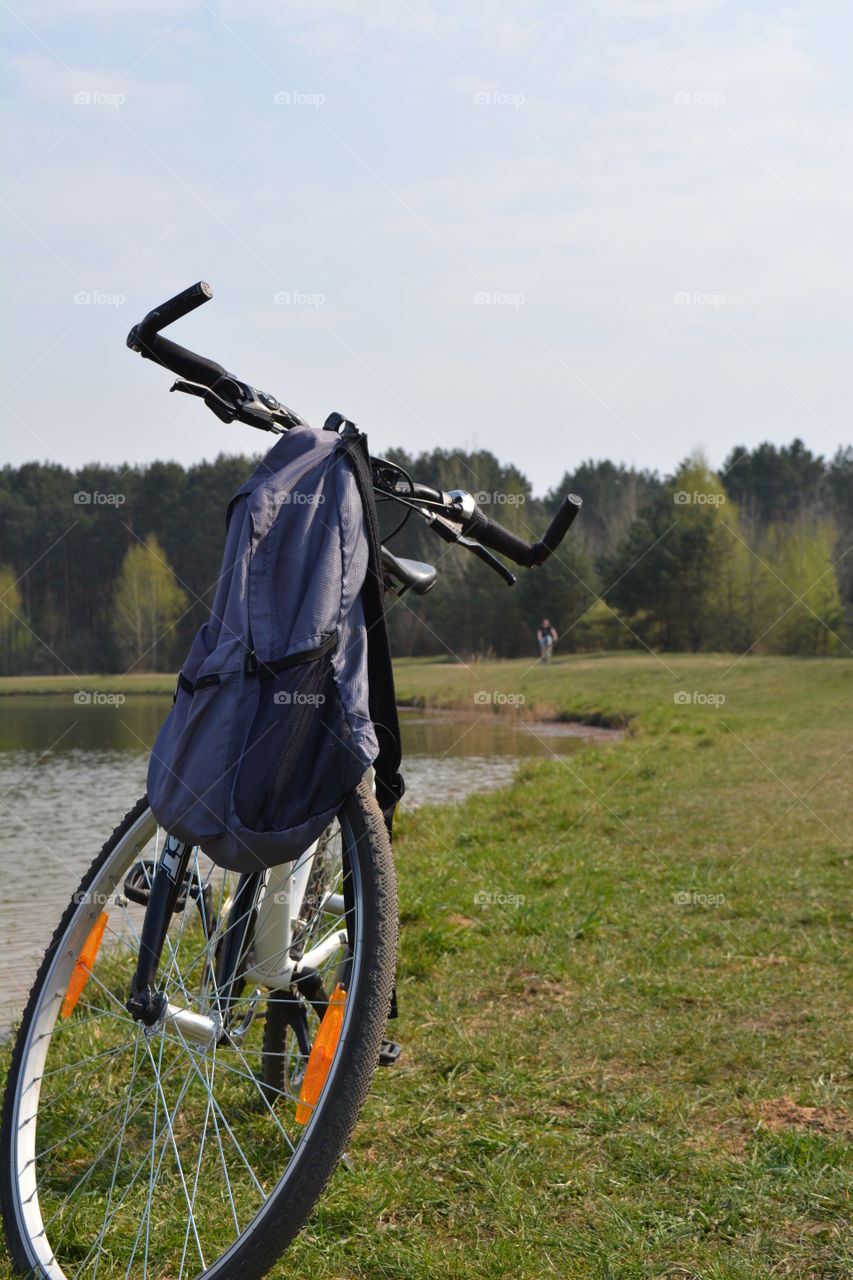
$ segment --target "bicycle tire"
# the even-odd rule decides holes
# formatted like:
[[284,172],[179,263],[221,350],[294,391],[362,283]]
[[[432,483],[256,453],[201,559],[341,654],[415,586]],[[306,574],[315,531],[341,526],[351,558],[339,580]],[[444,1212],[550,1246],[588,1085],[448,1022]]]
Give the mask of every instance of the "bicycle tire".
[[[364,780],[347,800],[339,816],[342,840],[351,864],[361,923],[359,961],[352,966],[352,985],[344,1027],[327,1081],[317,1106],[282,1175],[255,1216],[238,1233],[229,1247],[201,1271],[189,1261],[187,1274],[201,1274],[213,1280],[259,1280],[276,1262],[305,1222],[341,1158],[365,1100],[377,1063],[391,1001],[397,950],[397,905],[396,878],[387,830],[373,793]],[[85,903],[85,897],[132,833],[152,817],[144,796],[122,821],[90,866],[51,940],[33,986],[17,1036],[6,1086],[0,1142],[0,1191],[8,1251],[19,1273],[55,1278],[71,1274],[46,1262],[27,1230],[22,1209],[18,1150],[21,1090],[23,1071],[33,1050],[33,1027],[44,1015],[52,971]],[[98,1276],[107,1280],[113,1270],[100,1251]],[[164,1260],[162,1271],[177,1274],[175,1259]],[[119,1258],[116,1274],[125,1275],[126,1258]],[[185,1243],[181,1264],[182,1273],[187,1252]],[[148,1208],[150,1229],[152,1188]]]

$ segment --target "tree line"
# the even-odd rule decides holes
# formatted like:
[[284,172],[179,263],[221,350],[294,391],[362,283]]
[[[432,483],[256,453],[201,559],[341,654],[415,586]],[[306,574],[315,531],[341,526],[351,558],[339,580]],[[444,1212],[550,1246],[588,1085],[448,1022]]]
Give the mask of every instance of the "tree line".
[[[559,633],[558,652],[643,647],[671,650],[828,654],[853,652],[853,449],[847,447],[826,461],[795,440],[791,445],[734,449],[716,474],[699,455],[688,459],[669,477],[605,461],[589,462],[566,474],[547,494],[536,496],[521,469],[502,464],[488,451],[395,452],[390,458],[423,484],[474,491],[484,511],[529,540],[540,536],[567,491],[581,494],[584,509],[557,554],[536,572],[521,571],[512,590],[471,554],[441,542],[413,515],[391,544],[395,553],[439,564],[439,582],[432,594],[391,602],[389,621],[394,651],[399,655],[516,656],[535,653],[535,629],[546,615]],[[30,463],[0,472],[0,673],[169,670],[178,665],[210,607],[219,571],[227,503],[258,459],[223,455],[192,467],[160,462],[144,467],[89,466],[73,472],[55,464]],[[383,505],[382,523],[397,523]]]

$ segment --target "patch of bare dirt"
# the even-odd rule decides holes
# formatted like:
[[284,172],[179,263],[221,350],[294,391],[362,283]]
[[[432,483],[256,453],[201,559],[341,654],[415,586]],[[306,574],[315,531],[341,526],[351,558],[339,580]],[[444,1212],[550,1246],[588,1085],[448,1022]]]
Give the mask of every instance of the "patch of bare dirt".
[[741,1028],[754,1034],[778,1033],[798,1023],[802,1016],[789,1010],[774,1010],[770,1009],[760,1016],[744,1019],[740,1024]]
[[685,1140],[685,1146],[691,1150],[704,1153],[715,1153],[722,1149],[728,1154],[739,1157],[744,1155],[746,1150],[746,1135],[740,1117],[709,1124],[691,1133]]
[[762,1126],[771,1132],[781,1132],[788,1129],[798,1129],[832,1135],[844,1134],[853,1136],[853,1121],[849,1115],[840,1109],[827,1105],[820,1105],[812,1107],[796,1104],[788,1095],[779,1098],[760,1102],[758,1108]]
[[[525,998],[554,999],[561,1000],[573,994],[564,986],[558,982],[537,975],[530,977],[526,977],[520,994]],[[511,997],[515,993],[507,993]]]
[[466,1017],[466,1027],[475,1032],[494,1029],[496,1018],[500,1020],[526,1018],[542,1012],[543,1008],[566,1010],[576,997],[577,992],[558,982],[531,971],[520,970],[509,988],[504,990],[484,989],[473,992],[471,999],[472,1014]]
[[729,972],[739,972],[745,969],[756,969],[760,970],[787,965],[791,961],[789,956],[771,954],[764,956],[736,956],[724,968]]

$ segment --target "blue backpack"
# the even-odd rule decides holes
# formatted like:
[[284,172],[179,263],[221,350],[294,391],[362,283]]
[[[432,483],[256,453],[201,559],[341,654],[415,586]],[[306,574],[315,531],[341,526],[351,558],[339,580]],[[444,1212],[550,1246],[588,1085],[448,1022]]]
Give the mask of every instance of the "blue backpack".
[[199,630],[179,676],[173,706],[156,739],[148,768],[148,799],[159,824],[181,840],[198,845],[217,865],[249,873],[296,858],[318,837],[372,764],[376,767],[376,792],[388,826],[401,791],[399,730],[384,609],[380,541],[365,438],[347,422],[343,434],[299,426],[286,431],[229,504],[223,565],[209,620]]

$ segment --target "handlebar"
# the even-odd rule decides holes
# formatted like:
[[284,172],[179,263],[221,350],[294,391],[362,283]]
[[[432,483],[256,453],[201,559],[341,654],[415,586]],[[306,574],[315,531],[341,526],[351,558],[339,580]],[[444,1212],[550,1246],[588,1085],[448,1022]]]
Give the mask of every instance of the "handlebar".
[[205,303],[213,297],[212,287],[204,281],[200,281],[149,312],[136,328],[138,334],[144,340],[148,338]]
[[[201,280],[154,309],[129,331],[126,346],[175,373],[179,380],[172,389],[202,396],[206,405],[225,422],[239,420],[275,433],[307,423],[272,396],[258,391],[227,373],[224,367],[161,336],[161,330],[212,299],[213,291],[207,283]],[[541,566],[561,542],[582,506],[580,496],[567,494],[542,538],[532,544],[483,514],[471,493],[455,490],[449,493],[410,481],[407,493],[385,492],[387,496],[419,511],[443,539],[467,546],[511,584],[516,580],[505,564],[490,554],[493,550],[524,567]],[[340,415],[331,415],[327,427],[336,420],[347,421]]]
[[533,545],[488,517],[476,506],[468,520],[463,525],[463,532],[481,544],[507,557],[523,567],[538,567],[552,554],[565,536],[582,506],[582,499],[573,493],[566,496],[543,537]]
[[161,336],[160,331],[213,298],[213,291],[205,281],[199,281],[151,311],[128,333],[127,347],[168,369],[180,378],[211,388],[219,379],[227,376],[225,369],[216,362],[201,356]]

